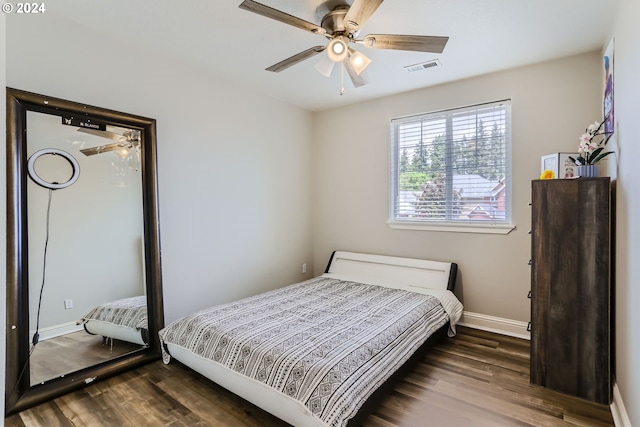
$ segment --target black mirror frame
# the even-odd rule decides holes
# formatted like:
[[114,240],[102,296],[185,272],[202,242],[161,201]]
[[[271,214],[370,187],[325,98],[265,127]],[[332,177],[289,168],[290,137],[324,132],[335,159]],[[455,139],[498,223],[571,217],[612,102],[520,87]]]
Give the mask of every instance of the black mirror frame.
[[[157,186],[156,141],[156,120],[9,88],[6,90],[7,134],[7,223],[6,332],[5,416],[10,415],[87,385],[160,358],[161,352],[158,331],[164,326]],[[28,241],[26,199],[27,169],[26,137],[26,122],[27,110],[57,115],[66,112],[78,115],[86,115],[106,123],[140,130],[142,137],[142,183],[145,264],[149,336],[149,346],[145,348],[31,387],[28,366],[29,348]]]

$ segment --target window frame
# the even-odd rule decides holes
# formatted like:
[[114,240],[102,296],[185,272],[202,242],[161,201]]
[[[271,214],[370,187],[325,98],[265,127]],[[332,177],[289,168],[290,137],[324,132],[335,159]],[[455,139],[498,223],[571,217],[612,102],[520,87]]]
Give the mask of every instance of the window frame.
[[[390,192],[388,226],[394,229],[457,232],[489,234],[507,234],[516,228],[512,221],[512,207],[513,203],[512,182],[512,142],[511,125],[512,119],[510,98],[497,101],[411,115],[391,119],[390,124]],[[399,131],[400,123],[412,120],[421,121],[444,116],[446,121],[445,128],[451,131],[450,123],[455,116],[473,113],[473,111],[494,106],[504,106],[505,118],[505,185],[506,197],[505,220],[483,221],[466,220],[454,221],[448,220],[410,219],[400,219],[396,214],[399,194],[400,164],[401,153]],[[448,154],[445,169],[451,175],[452,159]]]

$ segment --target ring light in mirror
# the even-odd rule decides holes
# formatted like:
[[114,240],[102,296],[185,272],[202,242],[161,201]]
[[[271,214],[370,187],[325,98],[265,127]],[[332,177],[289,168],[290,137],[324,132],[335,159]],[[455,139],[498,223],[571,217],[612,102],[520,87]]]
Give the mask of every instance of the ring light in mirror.
[[[34,182],[42,187],[54,190],[65,188],[75,183],[79,177],[80,169],[78,162],[72,155],[62,150],[53,148],[47,148],[35,152],[29,159],[27,166],[29,175]],[[54,155],[59,155],[68,161],[72,168],[72,175],[68,181],[61,183],[44,181],[35,170],[35,163],[39,157],[47,154]]]

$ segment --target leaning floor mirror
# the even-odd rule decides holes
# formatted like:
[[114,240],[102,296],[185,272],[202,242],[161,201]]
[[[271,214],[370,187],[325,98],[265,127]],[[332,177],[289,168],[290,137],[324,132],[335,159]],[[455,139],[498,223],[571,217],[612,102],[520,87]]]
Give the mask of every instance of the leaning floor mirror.
[[83,386],[159,358],[160,346],[157,333],[163,326],[163,319],[157,190],[155,120],[9,88],[7,94],[7,224],[6,415],[12,414]]

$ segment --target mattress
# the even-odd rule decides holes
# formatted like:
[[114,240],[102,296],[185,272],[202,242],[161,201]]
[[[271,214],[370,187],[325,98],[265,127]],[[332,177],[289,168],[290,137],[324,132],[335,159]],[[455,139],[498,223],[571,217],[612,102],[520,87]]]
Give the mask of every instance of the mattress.
[[402,365],[435,331],[449,323],[453,333],[462,305],[445,297],[447,309],[435,295],[351,281],[326,275],[267,293],[203,310],[174,322],[160,331],[164,362],[169,363],[172,356],[206,376],[271,413],[296,426],[344,426],[354,416],[368,397]]
[[148,341],[147,320],[147,300],[145,295],[117,300],[102,304],[96,307],[82,317],[77,324],[82,324],[88,333],[135,343],[142,345],[146,345]]

